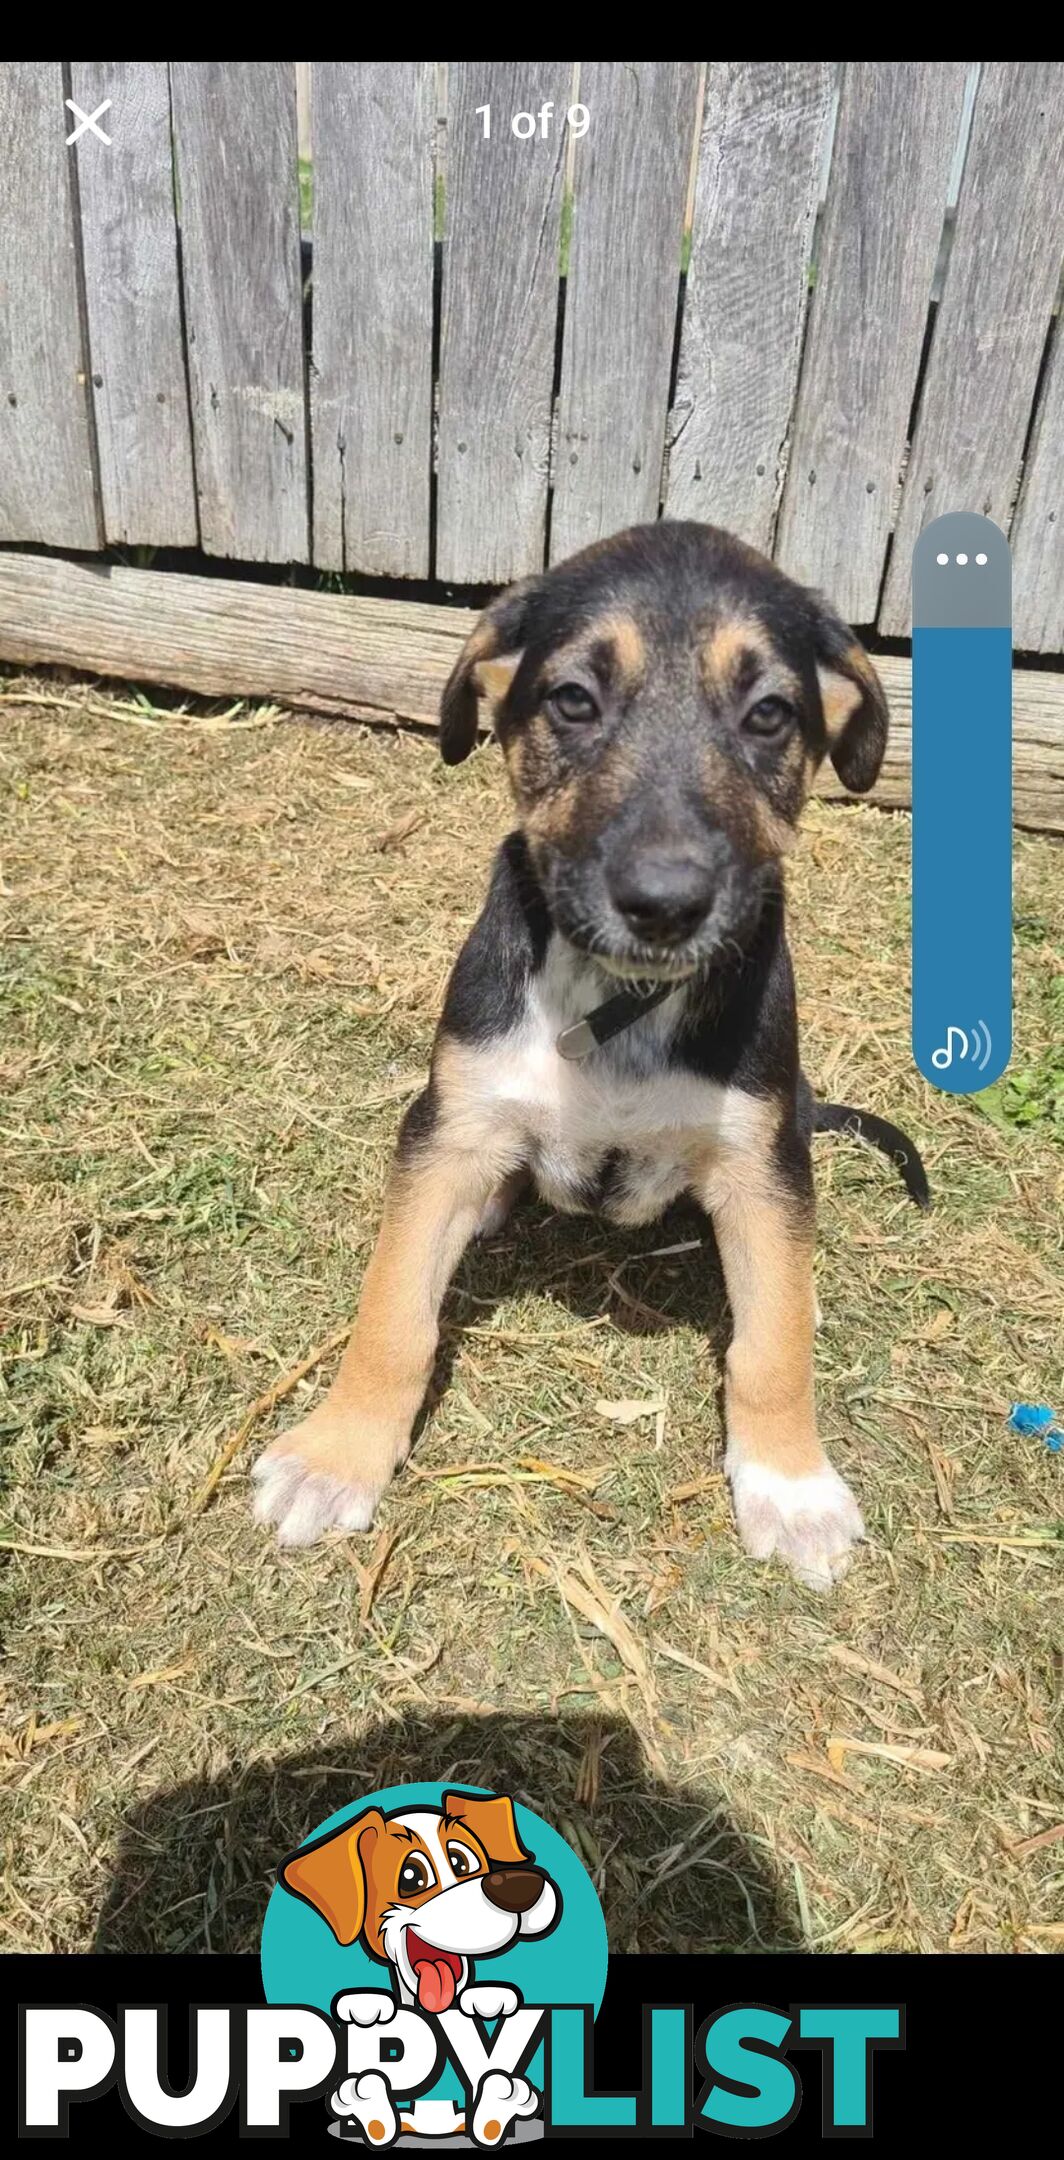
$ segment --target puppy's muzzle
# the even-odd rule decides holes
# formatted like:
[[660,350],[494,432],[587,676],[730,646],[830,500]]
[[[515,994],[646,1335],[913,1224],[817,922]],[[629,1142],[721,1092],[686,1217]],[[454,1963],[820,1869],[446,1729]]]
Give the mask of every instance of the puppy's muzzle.
[[646,944],[662,947],[677,946],[692,937],[707,917],[721,884],[727,850],[725,844],[709,836],[704,846],[667,847],[662,845],[630,850],[608,870],[607,885],[611,900],[633,934]]
[[543,1890],[545,1879],[541,1872],[531,1869],[509,1868],[490,1871],[483,1879],[483,1892],[490,1903],[507,1914],[522,1914],[534,1907]]

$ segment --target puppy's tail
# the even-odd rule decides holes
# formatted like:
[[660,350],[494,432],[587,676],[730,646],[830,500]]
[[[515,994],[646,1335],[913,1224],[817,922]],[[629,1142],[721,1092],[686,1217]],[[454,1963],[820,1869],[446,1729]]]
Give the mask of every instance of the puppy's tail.
[[931,1202],[930,1188],[923,1162],[912,1140],[897,1127],[872,1113],[845,1105],[816,1101],[813,1110],[813,1130],[842,1132],[862,1139],[877,1147],[893,1161],[912,1200],[923,1210],[929,1209]]

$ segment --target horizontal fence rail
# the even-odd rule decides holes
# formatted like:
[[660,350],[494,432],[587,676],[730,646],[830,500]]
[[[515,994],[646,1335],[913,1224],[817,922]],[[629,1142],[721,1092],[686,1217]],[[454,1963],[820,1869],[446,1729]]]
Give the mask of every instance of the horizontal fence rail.
[[1057,63],[597,62],[192,63],[10,62],[0,75],[0,543],[80,551],[171,548],[330,573],[496,585],[531,572],[625,523],[666,514],[725,524],[828,593],[855,624],[908,635],[910,550],[923,525],[946,508],[970,507],[996,519],[1014,540],[1016,645],[1028,651],[1064,651],[1064,356],[1058,325],[1064,230],[1064,67]]
[[[64,668],[76,674],[146,681],[206,697],[247,698],[334,717],[394,726],[396,721],[436,729],[442,690],[478,617],[464,607],[381,597],[279,587],[250,580],[82,562],[0,549],[0,662]],[[1016,824],[1064,837],[1064,673],[1025,666],[1014,671],[1013,809]],[[882,806],[899,807],[911,803],[911,661],[906,657],[880,654],[876,663],[890,706],[891,724],[886,758],[871,799]],[[826,760],[815,779],[816,792],[839,799],[847,792]],[[92,691],[73,688],[74,703]]]

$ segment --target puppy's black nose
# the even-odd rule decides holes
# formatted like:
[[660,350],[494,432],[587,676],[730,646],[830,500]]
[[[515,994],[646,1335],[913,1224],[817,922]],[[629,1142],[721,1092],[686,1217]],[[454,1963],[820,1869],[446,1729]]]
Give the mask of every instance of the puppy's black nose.
[[507,1868],[489,1872],[483,1879],[484,1893],[491,1903],[506,1912],[513,1914],[529,1911],[543,1891],[544,1876],[537,1869]]
[[711,848],[705,854],[661,847],[636,851],[613,869],[608,881],[612,900],[630,928],[643,941],[657,945],[677,945],[689,938],[708,914],[719,885],[720,867]]

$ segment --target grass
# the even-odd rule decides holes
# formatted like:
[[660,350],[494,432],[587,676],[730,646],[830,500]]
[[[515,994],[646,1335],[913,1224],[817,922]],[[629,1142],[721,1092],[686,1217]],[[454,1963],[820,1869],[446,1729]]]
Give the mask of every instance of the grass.
[[1042,1047],[1033,1058],[1006,1072],[1002,1079],[979,1097],[979,1106],[1006,1131],[1010,1128],[1038,1127],[1064,1147],[1064,966],[1059,965],[1059,927],[1043,911],[1019,915],[1015,927],[1020,969],[1032,972],[1032,984],[1039,1011],[1039,1034]]
[[300,225],[303,232],[308,234],[312,231],[313,217],[313,165],[310,157],[299,157],[297,161],[300,216]]
[[[691,1212],[634,1235],[529,1210],[463,1264],[448,1302],[439,1389],[414,1456],[371,1535],[285,1557],[249,1521],[247,1471],[255,1449],[328,1380],[335,1351],[258,1422],[204,1506],[198,1496],[246,1412],[346,1318],[372,1240],[395,1123],[423,1072],[445,978],[507,815],[494,748],[449,774],[426,739],[248,712],[176,714],[74,685],[8,680],[0,706],[2,873],[0,1416],[7,1665],[0,1758],[5,1817],[5,1943],[23,1948],[254,1948],[272,1865],[329,1810],[372,1784],[434,1775],[510,1785],[558,1822],[593,1868],[616,1948],[1050,1949],[1064,1940],[1059,1736],[1063,1459],[1005,1429],[1010,1400],[1063,1398],[1060,1067],[1064,854],[1047,840],[1017,836],[1018,1002],[1014,1069],[981,1103],[937,1096],[916,1076],[907,1051],[907,820],[814,804],[790,881],[807,1066],[822,1091],[883,1110],[911,1128],[927,1155],[937,1207],[921,1218],[878,1158],[844,1139],[818,1141],[821,1418],[830,1449],[863,1498],[871,1540],[830,1601],[739,1554],[720,1470],[721,1292],[705,1224]],[[597,1407],[635,1401],[644,1409],[627,1424]]]

